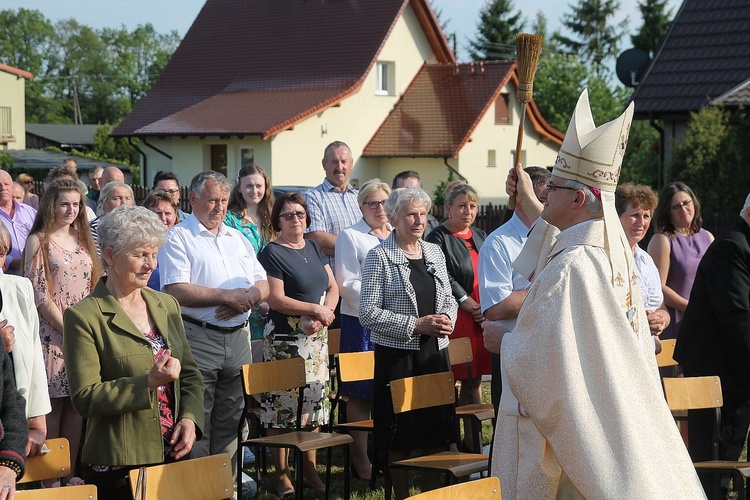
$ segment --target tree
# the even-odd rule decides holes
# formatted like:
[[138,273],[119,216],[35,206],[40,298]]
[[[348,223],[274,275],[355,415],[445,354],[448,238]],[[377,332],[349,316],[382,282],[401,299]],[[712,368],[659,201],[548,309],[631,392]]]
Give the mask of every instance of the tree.
[[495,60],[510,59],[515,51],[515,35],[523,31],[525,25],[520,11],[512,12],[514,8],[512,0],[489,0],[480,13],[480,21],[478,22],[476,39],[471,41],[468,49],[470,57],[474,60]]
[[644,0],[638,4],[643,23],[637,34],[631,36],[631,41],[634,47],[642,50],[647,53],[653,58],[670,24],[671,11],[667,9],[667,0]]
[[[139,155],[136,149],[124,138],[116,138],[111,136],[110,133],[113,127],[106,123],[98,126],[95,133],[92,153],[104,160],[113,160],[123,162],[130,164],[139,164]],[[137,140],[135,144],[140,144]]]
[[631,125],[631,129],[621,171],[620,183],[629,182],[637,184],[645,184],[656,188],[659,184],[658,173],[659,152],[658,154],[659,134],[646,120],[634,120]]
[[674,180],[682,180],[692,187],[701,202],[703,219],[710,226],[720,229],[735,218],[750,188],[750,170],[741,167],[750,163],[750,143],[747,139],[750,134],[750,114],[744,109],[729,111],[720,106],[707,106],[696,112],[691,114],[688,130],[677,148],[673,166]]
[[623,32],[627,30],[627,19],[615,26],[610,24],[612,18],[620,7],[619,0],[579,0],[577,6],[571,6],[572,12],[563,15],[562,22],[566,33],[570,33],[572,37],[565,36],[559,33],[555,33],[555,38],[567,52],[579,55],[584,64],[594,64],[596,71],[600,73],[604,72],[603,60],[617,55],[619,42]]

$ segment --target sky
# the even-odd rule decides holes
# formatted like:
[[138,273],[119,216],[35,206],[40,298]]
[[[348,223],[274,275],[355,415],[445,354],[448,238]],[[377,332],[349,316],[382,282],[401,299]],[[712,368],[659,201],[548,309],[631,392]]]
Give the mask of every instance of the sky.
[[[176,29],[180,36],[184,36],[204,4],[203,0],[4,0],[0,4],[0,9],[17,9],[21,7],[39,10],[49,19],[55,21],[72,17],[78,21],[94,28],[126,26],[131,29],[141,24],[151,23],[158,32],[165,33]],[[458,39],[457,57],[461,61],[468,60],[467,45],[475,36],[479,13],[487,0],[432,0],[435,8],[441,10],[441,21],[446,22],[448,32],[455,32]],[[547,16],[549,32],[560,28],[560,18],[576,0],[513,0],[514,11],[519,10],[526,19],[533,20],[540,9]],[[629,17],[628,33],[634,32],[641,24],[636,0],[620,0],[621,6],[617,21]],[[681,4],[681,0],[669,0],[668,5],[674,15]],[[623,38],[623,49],[630,48],[629,39]]]

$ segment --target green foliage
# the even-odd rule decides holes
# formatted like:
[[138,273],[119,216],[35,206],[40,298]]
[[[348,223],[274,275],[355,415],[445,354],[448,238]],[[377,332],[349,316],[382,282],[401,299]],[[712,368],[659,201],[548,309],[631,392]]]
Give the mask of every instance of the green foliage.
[[631,41],[634,47],[643,50],[653,58],[669,26],[670,22],[671,11],[667,9],[667,0],[644,0],[638,4],[643,24],[636,34],[631,36]]
[[26,84],[26,118],[28,123],[73,123],[74,116],[74,86],[77,92],[83,123],[115,123],[127,115],[152,86],[180,42],[176,31],[166,34],[157,34],[151,24],[142,25],[129,32],[123,25],[120,29],[107,28],[95,30],[72,19],[61,20],[54,25],[38,10],[0,10],[0,62],[33,72],[36,77]]
[[750,115],[746,109],[730,111],[720,107],[708,106],[692,114],[687,133],[677,148],[673,166],[674,180],[682,180],[693,188],[701,202],[704,217],[717,217],[725,220],[736,215],[750,189],[750,171],[744,167],[750,162],[750,143],[747,139],[750,135]]
[[632,122],[627,149],[624,157],[620,179],[620,183],[629,182],[637,184],[645,184],[655,188],[658,186],[658,148],[659,134],[646,120],[638,120]]
[[480,20],[477,26],[477,32],[475,40],[469,42],[469,54],[472,60],[508,60],[515,52],[515,35],[522,32],[525,24],[520,11],[512,12],[514,8],[512,0],[489,0],[480,13]]
[[8,170],[12,168],[13,164],[13,158],[9,154],[0,152],[0,169],[4,170]]
[[[113,127],[108,124],[100,124],[97,128],[94,137],[94,143],[92,153],[103,159],[107,159],[128,164],[135,164],[139,163],[139,155],[136,149],[124,138],[116,138],[109,135]],[[136,145],[140,142],[136,140]]]
[[432,205],[442,207],[445,201],[445,189],[448,185],[450,183],[455,180],[455,173],[452,169],[448,169],[448,176],[446,180],[442,180],[437,184],[433,193],[432,200]]
[[546,121],[562,132],[566,131],[577,101],[584,88],[588,88],[592,113],[598,125],[611,120],[620,115],[629,99],[630,91],[623,87],[609,88],[607,73],[601,73],[583,64],[578,56],[553,53],[540,59],[534,85],[534,99]]
[[595,64],[594,69],[600,73],[604,72],[605,62],[608,58],[617,57],[619,46],[619,42],[623,32],[627,30],[627,19],[615,26],[610,24],[613,17],[620,6],[619,0],[578,0],[577,5],[569,5],[572,12],[564,14],[562,18],[563,33],[556,33],[554,37],[565,51],[571,54],[577,54],[585,64]]

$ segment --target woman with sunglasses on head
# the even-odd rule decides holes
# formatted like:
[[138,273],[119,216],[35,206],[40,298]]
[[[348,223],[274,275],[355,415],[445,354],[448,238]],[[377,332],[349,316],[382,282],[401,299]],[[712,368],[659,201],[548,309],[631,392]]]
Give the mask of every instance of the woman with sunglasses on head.
[[661,339],[676,338],[688,300],[699,262],[715,237],[708,231],[701,228],[702,220],[700,212],[700,203],[690,187],[681,182],[675,182],[662,189],[655,212],[655,224],[657,232],[649,242],[648,251],[655,263],[660,275],[665,304],[672,320],[660,336]]
[[[310,223],[310,215],[304,198],[298,193],[286,193],[276,199],[271,216],[274,230],[280,233],[278,239],[268,244],[259,255],[259,260],[267,274],[270,292],[267,302],[270,306],[268,323],[264,333],[264,359],[267,361],[301,356],[305,361],[308,385],[303,392],[303,414],[300,422],[305,430],[316,431],[318,427],[327,423],[330,405],[328,399],[328,366],[327,327],[334,320],[334,310],[339,298],[338,288],[326,258],[315,241],[304,239],[305,230]],[[277,435],[294,430],[297,416],[297,398],[291,390],[265,394],[261,403],[261,422],[268,435]],[[280,497],[294,493],[289,467],[289,450],[271,449],[276,472],[274,486]],[[302,471],[306,486],[323,492],[326,487],[317,474],[316,468],[315,451],[305,452]]]
[[[335,248],[335,257],[336,277],[342,299],[341,308],[341,333],[340,352],[353,352],[374,351],[374,345],[370,339],[370,332],[359,323],[359,306],[362,275],[362,269],[369,250],[381,243],[390,235],[392,228],[388,221],[384,206],[391,192],[390,187],[378,179],[372,179],[361,186],[357,198],[363,217],[359,222],[345,229],[338,235]],[[373,388],[372,380],[359,382],[342,382],[339,391],[341,395],[348,398],[346,407],[347,421],[351,422],[371,419]],[[368,432],[351,432],[354,441],[352,459],[355,476],[368,481],[371,476],[371,466],[367,451],[368,445]]]

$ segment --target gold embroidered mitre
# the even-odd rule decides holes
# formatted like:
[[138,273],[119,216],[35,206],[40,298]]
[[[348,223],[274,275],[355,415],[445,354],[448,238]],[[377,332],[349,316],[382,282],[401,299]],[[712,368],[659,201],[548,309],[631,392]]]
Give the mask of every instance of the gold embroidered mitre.
[[597,128],[594,123],[589,104],[587,88],[579,98],[552,172],[556,176],[580,182],[588,186],[609,192],[615,192],[626,147],[633,114],[633,103],[616,119]]

